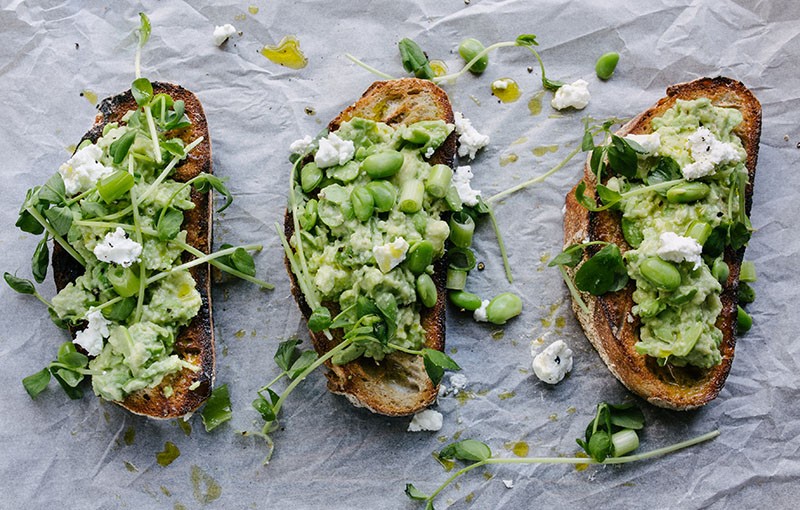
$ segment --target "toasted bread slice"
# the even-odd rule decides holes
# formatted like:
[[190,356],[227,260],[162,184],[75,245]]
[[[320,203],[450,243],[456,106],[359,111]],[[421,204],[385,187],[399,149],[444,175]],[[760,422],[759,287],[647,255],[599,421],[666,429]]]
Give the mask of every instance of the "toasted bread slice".
[[[391,416],[410,415],[430,405],[436,398],[438,390],[427,375],[421,357],[394,351],[379,363],[365,357],[339,367],[328,362],[328,387],[331,392],[344,395],[357,407],[365,407],[375,413]],[[413,78],[374,82],[360,99],[337,116],[327,127],[333,132],[344,122],[356,117],[379,121],[394,126],[414,123],[425,120],[443,120],[448,123],[455,122],[447,94],[432,82]],[[438,290],[438,300],[433,308],[421,310],[421,320],[426,333],[425,347],[444,350],[446,296],[445,291],[446,265],[443,258],[436,263],[433,278]],[[455,132],[451,134],[429,159],[430,164],[444,164],[453,167],[456,148]],[[318,353],[324,354],[341,341],[341,330],[336,330],[331,341],[321,333],[310,332],[313,344]],[[312,314],[297,284],[296,279],[286,259],[286,265],[292,284],[292,292],[306,319]],[[285,220],[285,234],[288,239],[294,232],[291,214],[287,209]],[[335,303],[325,303],[333,313],[339,308]]]
[[[165,377],[159,386],[134,392],[118,403],[133,413],[160,419],[181,417],[195,410],[209,398],[213,384],[215,361],[215,350],[211,303],[209,271],[207,264],[194,267],[190,270],[202,299],[201,308],[189,325],[181,329],[174,345],[174,351],[180,358],[202,368],[196,373],[187,368]],[[154,94],[167,93],[175,100],[184,100],[186,114],[192,122],[191,126],[175,132],[173,136],[178,136],[187,144],[199,137],[204,137],[203,141],[193,149],[187,158],[177,165],[171,177],[177,181],[185,182],[202,172],[212,173],[211,146],[206,118],[200,101],[194,94],[175,84],[153,82]],[[196,207],[185,212],[182,228],[187,230],[186,242],[204,253],[209,253],[211,248],[212,193],[199,193],[193,189],[190,196]],[[88,139],[95,143],[101,135],[105,125],[112,122],[121,122],[122,117],[127,111],[136,109],[137,105],[130,91],[103,100],[98,107],[99,111],[92,127],[84,136],[81,141]],[[56,287],[59,291],[83,273],[83,268],[59,245],[55,243],[52,262]],[[172,386],[173,392],[169,398],[165,397],[161,389],[166,386]],[[185,261],[191,260],[191,255],[184,254]],[[188,388],[194,384],[199,384],[194,390]]]
[[[735,251],[727,246],[724,257],[730,269],[730,276],[723,286],[721,297],[723,308],[716,324],[724,335],[720,347],[722,363],[710,369],[701,369],[694,367],[658,366],[654,358],[637,353],[633,346],[639,339],[639,319],[631,314],[635,282],[631,280],[625,289],[598,297],[583,292],[582,296],[590,311],[585,314],[573,300],[573,309],[588,338],[613,374],[629,389],[656,406],[678,410],[688,410],[702,406],[716,397],[722,388],[729,372],[734,354],[737,311],[739,272],[745,248]],[[747,153],[746,167],[750,176],[746,191],[746,211],[750,212],[761,128],[761,104],[742,83],[726,78],[718,77],[701,79],[668,87],[666,97],[624,125],[617,134],[645,134],[652,131],[651,121],[672,107],[678,99],[689,100],[706,97],[716,106],[737,108],[743,115],[743,121],[735,131],[740,138]],[[590,212],[577,203],[573,189],[566,197],[566,212],[564,220],[565,246],[590,240],[602,240],[616,243],[624,253],[629,247],[623,238],[619,213],[614,211]],[[596,180],[587,160],[583,180],[587,185],[586,191],[589,196],[595,196]]]

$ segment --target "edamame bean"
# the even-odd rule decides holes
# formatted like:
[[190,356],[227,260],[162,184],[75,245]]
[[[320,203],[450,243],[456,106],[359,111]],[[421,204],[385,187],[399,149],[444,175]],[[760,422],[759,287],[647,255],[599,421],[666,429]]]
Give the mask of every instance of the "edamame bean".
[[602,80],[607,80],[611,78],[619,61],[619,54],[616,52],[609,52],[604,54],[597,60],[595,69],[598,77]]
[[634,221],[623,217],[621,221],[621,226],[624,238],[629,245],[633,248],[638,248],[643,240],[643,234]]
[[413,127],[409,126],[401,132],[401,137],[405,140],[416,145],[425,145],[430,139],[430,133],[425,129],[418,127]]
[[438,298],[436,286],[431,277],[426,273],[418,275],[416,282],[416,288],[418,296],[425,307],[430,308],[435,306]]
[[449,238],[454,245],[461,248],[468,248],[471,244],[475,227],[474,221],[470,215],[462,211],[451,215],[449,222],[450,233]]
[[303,214],[299,216],[298,220],[303,230],[310,231],[316,224],[318,217],[318,201],[315,199],[311,199],[306,203]]
[[432,197],[441,198],[445,196],[450,186],[453,173],[448,165],[438,164],[431,167],[430,172],[425,184],[425,189]]
[[753,323],[752,318],[741,306],[737,306],[737,332],[740,334],[744,333],[750,330]]
[[710,191],[710,187],[704,183],[698,182],[686,182],[688,183],[679,184],[669,189],[666,194],[667,200],[671,203],[691,203],[706,197]]
[[520,297],[510,292],[506,292],[498,295],[492,299],[486,309],[487,320],[494,324],[503,324],[508,320],[520,314],[522,309],[522,302]]
[[374,205],[374,200],[372,195],[364,186],[357,186],[352,190],[350,198],[355,216],[359,221],[364,222],[368,220],[373,215]]
[[386,212],[391,210],[394,206],[397,195],[396,187],[389,182],[380,180],[378,181],[373,181],[367,184],[366,187],[373,197],[374,205],[378,212]]
[[365,346],[356,344],[352,344],[332,356],[331,363],[335,365],[342,365],[353,361],[361,356],[365,351]]
[[310,162],[301,169],[301,186],[304,193],[309,193],[318,187],[323,178],[323,172],[314,162]]
[[713,229],[710,224],[700,221],[695,221],[690,224],[687,230],[686,235],[688,237],[694,238],[700,245],[703,245],[711,234]]
[[658,257],[649,257],[640,263],[639,270],[642,276],[650,283],[657,288],[666,291],[674,291],[681,285],[681,275],[679,270],[672,264]]
[[[467,38],[460,43],[458,51],[467,64],[479,55],[485,48],[481,42],[474,38]],[[470,71],[476,74],[480,74],[484,72],[488,65],[488,53],[479,59],[470,67]]]
[[448,268],[447,272],[446,283],[446,288],[450,290],[464,290],[466,283],[467,276],[467,272],[465,271]]
[[474,311],[480,308],[482,301],[480,297],[473,293],[461,290],[462,291],[450,291],[448,295],[451,302],[458,308],[469,311]]
[[392,150],[386,150],[366,157],[361,164],[361,168],[373,179],[382,179],[390,177],[394,175],[399,171],[403,164],[404,160],[402,153]]
[[711,270],[712,274],[719,283],[723,284],[727,281],[730,272],[728,264],[721,258],[717,258],[713,263]]
[[421,180],[412,179],[404,182],[401,189],[399,199],[399,210],[406,213],[416,213],[421,209],[424,195],[424,186]]
[[433,261],[434,249],[433,244],[427,240],[423,240],[412,245],[407,254],[405,262],[406,267],[414,274],[417,275],[424,273],[426,269]]
[[647,299],[638,304],[638,316],[645,318],[650,317],[654,317],[660,313],[665,308],[665,304],[662,303],[656,299]]
[[740,282],[738,289],[738,297],[739,303],[748,304],[754,302],[756,295],[755,290],[748,284],[744,282]]

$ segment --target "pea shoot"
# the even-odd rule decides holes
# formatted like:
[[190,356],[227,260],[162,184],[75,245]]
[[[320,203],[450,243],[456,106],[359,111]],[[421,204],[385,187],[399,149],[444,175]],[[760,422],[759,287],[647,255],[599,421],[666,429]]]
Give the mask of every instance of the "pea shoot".
[[634,455],[626,455],[638,447],[639,442],[636,430],[640,430],[644,425],[644,418],[640,410],[631,404],[614,405],[603,402],[598,405],[596,417],[589,423],[586,431],[585,440],[577,439],[578,444],[589,454],[589,458],[581,457],[515,457],[511,458],[496,456],[487,444],[474,439],[466,439],[449,444],[433,456],[439,459],[465,462],[466,466],[452,473],[444,482],[429,493],[424,492],[411,483],[407,483],[404,492],[412,500],[424,502],[427,510],[433,510],[436,498],[453,482],[470,471],[484,466],[510,464],[514,465],[541,464],[601,465],[622,464],[645,460],[665,455],[712,439],[720,435],[717,430],[665,447]]

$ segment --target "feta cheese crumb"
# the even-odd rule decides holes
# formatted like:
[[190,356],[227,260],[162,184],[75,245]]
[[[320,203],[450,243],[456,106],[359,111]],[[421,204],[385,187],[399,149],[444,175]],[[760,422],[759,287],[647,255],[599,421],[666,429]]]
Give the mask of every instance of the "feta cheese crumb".
[[233,25],[229,24],[225,24],[221,26],[215,26],[213,33],[213,37],[214,43],[218,46],[220,46],[227,41],[229,37],[236,33],[236,29]]
[[342,165],[349,161],[353,158],[355,151],[353,142],[349,140],[344,140],[334,133],[330,133],[326,138],[319,139],[319,147],[315,157],[315,162],[319,168],[326,168],[337,165]]
[[447,395],[449,390],[448,389],[444,384],[440,384],[437,397],[443,397]]
[[671,232],[665,232],[660,235],[660,246],[656,253],[660,257],[665,260],[678,263],[685,261],[694,263],[693,269],[697,269],[701,265],[702,261],[701,257],[702,251],[702,246],[694,238],[681,236]]
[[458,166],[454,174],[452,180],[453,185],[454,185],[463,204],[469,206],[474,206],[478,204],[478,199],[481,193],[480,190],[473,190],[470,183],[473,176],[470,166]]
[[435,149],[432,147],[430,147],[425,151],[424,156],[427,160],[428,159],[433,156],[434,152],[435,154]]
[[119,227],[113,232],[109,232],[102,241],[96,245],[93,252],[97,259],[103,262],[114,263],[120,264],[124,267],[128,267],[133,263],[139,261],[142,250],[142,245],[128,238],[123,229]]
[[112,173],[114,170],[99,163],[103,153],[102,149],[96,144],[91,144],[79,150],[66,162],[61,165],[58,170],[64,180],[66,195],[71,196],[86,191],[94,187],[98,180]]
[[314,139],[309,135],[307,135],[302,138],[296,140],[290,144],[289,148],[292,153],[302,153],[306,151]]
[[484,135],[478,132],[472,125],[470,120],[463,116],[462,112],[454,112],[455,126],[456,133],[459,135],[458,142],[459,143],[458,152],[459,157],[468,157],[468,159],[474,159],[478,150],[482,149],[489,143],[490,139],[488,135]]
[[507,89],[509,84],[507,79],[499,79],[494,81],[493,81],[491,85],[491,88],[499,90],[505,90]]
[[570,107],[580,110],[584,108],[588,105],[590,98],[590,94],[588,90],[588,82],[580,78],[571,84],[562,85],[556,92],[551,102],[551,106],[559,111]]
[[533,360],[532,367],[536,376],[542,381],[549,384],[556,384],[562,380],[571,370],[573,365],[573,353],[564,341],[557,340],[537,354]]
[[474,320],[478,322],[488,322],[487,313],[487,308],[491,300],[483,300],[480,307],[474,311],[473,316]]
[[443,422],[443,418],[442,414],[434,410],[426,409],[414,415],[411,422],[409,423],[407,431],[409,432],[432,431],[438,431],[442,428]]
[[384,274],[390,271],[404,260],[410,244],[402,237],[398,237],[393,242],[378,246],[373,247],[373,255],[380,270]]
[[450,375],[450,383],[452,388],[456,394],[461,390],[465,389],[468,383],[467,377],[462,374],[458,373]]
[[511,489],[515,486],[514,485],[513,480],[509,480],[503,479],[502,482],[506,488]]
[[717,165],[741,161],[742,155],[733,144],[722,142],[706,127],[700,127],[687,137],[687,145],[694,162],[684,167],[681,171],[687,180],[694,180],[715,173]]
[[103,316],[101,310],[95,308],[91,308],[86,316],[88,323],[84,330],[78,332],[74,338],[73,343],[80,346],[91,356],[97,356],[102,350],[104,339],[108,338],[111,322]]
[[624,137],[627,139],[637,143],[646,151],[648,155],[657,155],[661,144],[660,135],[658,132],[650,134],[630,134]]

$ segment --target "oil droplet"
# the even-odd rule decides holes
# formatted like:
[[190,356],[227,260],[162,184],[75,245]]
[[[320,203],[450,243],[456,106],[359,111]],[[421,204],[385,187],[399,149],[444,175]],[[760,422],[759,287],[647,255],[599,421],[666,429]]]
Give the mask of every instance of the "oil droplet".
[[124,464],[126,468],[129,472],[138,472],[138,468],[130,462],[126,461],[125,460]]
[[542,327],[547,328],[548,328],[551,326],[551,322],[550,320],[545,318],[541,318],[540,320]]
[[486,470],[483,474],[484,479],[488,481],[489,480],[493,479],[494,475],[493,475],[487,471]]
[[434,73],[435,76],[438,77],[446,75],[448,72],[448,67],[444,61],[436,59],[438,60],[430,60],[429,64]]
[[177,418],[176,421],[178,426],[183,432],[186,436],[190,436],[192,431],[192,427],[190,423],[181,418]]
[[544,90],[538,92],[532,96],[528,103],[528,108],[531,115],[535,116],[541,113],[542,109],[542,98],[544,94]]
[[74,154],[77,148],[78,147],[74,144],[71,144],[65,147],[65,148],[68,153],[73,154]]
[[549,145],[543,146],[535,147],[532,151],[535,156],[539,157],[543,156],[548,153],[552,153],[557,151],[559,145]]
[[108,411],[104,411],[103,415],[106,423],[110,423],[111,417],[109,412]]
[[465,498],[465,502],[467,503],[471,503],[474,499],[474,492],[470,492]]
[[443,443],[447,441],[448,437],[443,435],[442,436],[438,436],[437,439],[440,443]]
[[234,335],[235,337],[239,339],[243,338],[245,334],[245,330],[241,329],[237,331],[236,331]]
[[524,136],[522,137],[521,137],[511,143],[512,146],[517,145],[523,144],[527,142],[528,140],[528,138]]
[[498,330],[492,331],[491,336],[494,340],[499,340],[503,338],[504,336],[504,330],[500,329]]
[[550,414],[548,418],[550,421],[554,422],[558,421],[558,417],[557,414],[553,413],[554,414]]
[[556,323],[555,321],[556,328],[563,328],[565,327],[566,321],[565,317],[561,316],[560,316],[556,318]]
[[262,55],[274,63],[293,69],[301,69],[307,66],[308,61],[300,49],[300,44],[299,40],[292,36],[286,36],[275,46],[266,45],[261,51]]
[[169,489],[162,485],[161,487],[160,485],[160,489],[163,494],[168,497],[171,497],[171,491],[169,491]]
[[248,11],[251,15],[255,15],[258,14],[259,10],[258,6],[252,5],[248,7]]
[[228,355],[228,347],[226,344],[224,347],[223,345],[222,353],[223,357],[227,357]]
[[443,468],[447,472],[451,471],[455,464],[454,460],[441,458],[436,451],[431,453],[433,457]]
[[475,395],[473,393],[466,391],[461,391],[456,395],[455,396],[458,401],[460,405],[465,405],[469,400],[473,399]]
[[456,354],[458,353],[458,349],[457,347],[453,347],[450,349],[450,353],[452,354]]
[[180,451],[174,443],[167,441],[164,446],[164,450],[156,454],[157,463],[163,467],[165,467],[172,463],[174,460],[180,456]]
[[571,406],[572,407],[567,408],[566,412],[569,414],[572,414],[576,413],[577,409],[575,407]]
[[173,510],[187,510],[187,507],[184,505],[178,502],[176,502],[173,508]]
[[515,397],[516,393],[512,391],[509,392],[499,393],[498,398],[501,400],[506,400]]
[[491,85],[492,94],[496,96],[502,103],[510,103],[515,101],[520,98],[521,92],[519,86],[513,79],[507,78],[503,78],[493,81]]
[[218,483],[198,466],[193,464],[191,474],[191,481],[193,488],[193,494],[195,499],[202,504],[207,504],[217,499],[221,496],[222,488]]
[[503,167],[518,160],[518,156],[514,153],[510,153],[510,154],[500,156],[500,166]]
[[460,438],[463,432],[463,430],[458,430],[460,431],[456,431],[453,435],[453,439],[454,441],[458,441]]
[[305,115],[312,116],[316,115],[316,111],[315,110],[313,107],[308,106],[304,108]]
[[529,452],[529,444],[523,441],[517,442],[508,442],[504,444],[504,447],[518,457],[526,457]]
[[[582,471],[586,470],[589,466],[589,464],[576,464],[575,467],[576,471]],[[574,457],[581,458],[587,458],[588,460],[588,455],[584,452],[577,452]]]
[[135,430],[132,426],[126,429],[126,430],[123,437],[124,443],[129,446],[133,444],[135,439]]
[[246,19],[246,15],[242,13],[243,14],[237,14],[234,18],[235,21],[243,21]]
[[544,264],[548,262],[550,258],[550,256],[549,252],[543,252],[539,259],[540,263]]
[[93,106],[97,104],[98,98],[96,93],[88,89],[85,89],[81,91],[80,96],[84,97]]

